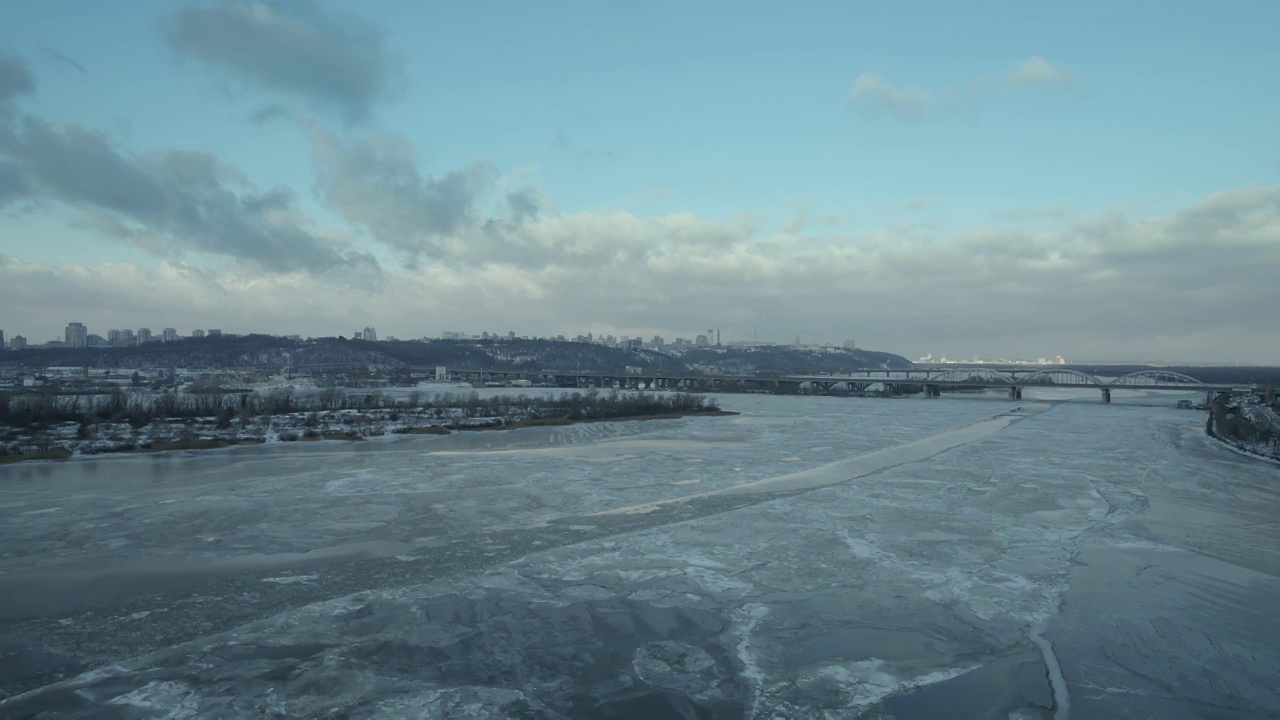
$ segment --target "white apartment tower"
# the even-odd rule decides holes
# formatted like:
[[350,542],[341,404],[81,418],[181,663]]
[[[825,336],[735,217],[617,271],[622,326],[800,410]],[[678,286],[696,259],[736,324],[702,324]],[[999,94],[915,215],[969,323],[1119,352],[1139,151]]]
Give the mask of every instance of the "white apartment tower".
[[73,348],[83,348],[87,346],[87,339],[88,335],[86,326],[78,322],[72,322],[67,325],[64,338],[66,347]]

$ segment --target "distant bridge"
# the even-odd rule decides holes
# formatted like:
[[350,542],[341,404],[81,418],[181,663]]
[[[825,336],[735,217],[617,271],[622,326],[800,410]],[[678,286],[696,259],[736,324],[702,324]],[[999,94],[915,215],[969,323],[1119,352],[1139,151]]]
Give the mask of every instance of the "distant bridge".
[[917,389],[927,397],[939,397],[943,389],[1006,389],[1010,399],[1020,399],[1024,388],[1086,388],[1100,391],[1104,403],[1110,403],[1113,390],[1165,390],[1205,392],[1208,402],[1217,394],[1238,394],[1253,391],[1255,386],[1206,383],[1182,373],[1156,369],[1141,370],[1116,377],[1098,376],[1067,368],[1005,369],[964,367],[946,369],[873,370],[841,375],[803,375],[755,376],[588,373],[506,370],[449,370],[449,379],[476,382],[507,382],[521,380],[563,387],[641,389],[696,391],[799,393],[805,391],[833,394],[862,393],[877,385],[892,393],[907,388]]

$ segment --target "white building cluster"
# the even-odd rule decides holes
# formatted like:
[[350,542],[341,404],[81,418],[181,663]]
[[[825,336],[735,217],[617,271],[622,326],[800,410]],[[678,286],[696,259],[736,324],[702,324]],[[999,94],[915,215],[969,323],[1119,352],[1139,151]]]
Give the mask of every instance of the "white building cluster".
[[[69,322],[65,327],[62,338],[48,341],[44,343],[32,343],[25,337],[16,334],[6,342],[4,333],[0,330],[0,349],[21,350],[35,347],[52,348],[79,348],[132,347],[155,342],[175,342],[183,339],[175,328],[165,328],[157,334],[149,328],[128,329],[114,328],[106,331],[106,336],[92,333],[83,322]],[[222,334],[219,329],[208,329],[207,336],[216,337]],[[207,332],[203,330],[194,330],[190,337],[204,337]]]

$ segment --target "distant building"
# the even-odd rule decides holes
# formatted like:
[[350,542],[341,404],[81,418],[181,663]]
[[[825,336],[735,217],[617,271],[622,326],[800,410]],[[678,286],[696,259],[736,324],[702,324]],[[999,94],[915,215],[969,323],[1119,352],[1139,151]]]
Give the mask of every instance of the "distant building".
[[447,370],[446,366],[435,366],[435,373],[434,377],[437,382],[447,382],[448,378]]
[[708,347],[710,343],[707,335],[700,334],[695,337],[694,344],[697,347]]
[[856,345],[854,339],[846,339],[843,344],[843,347],[846,349],[852,350],[856,349]]
[[665,344],[664,338],[656,334],[652,339],[651,343],[651,347],[660,350],[664,348]]
[[66,326],[64,338],[66,347],[75,348],[83,348],[87,346],[87,329],[84,324],[77,322],[71,322]]
[[370,342],[377,342],[377,335],[375,329],[372,327],[365,327],[363,333],[363,339]]
[[150,328],[140,328],[137,332],[137,342],[139,345],[151,342],[153,338]]
[[23,336],[19,335],[15,335],[9,342],[9,347],[13,350],[25,350],[28,346],[27,339]]
[[631,338],[626,341],[626,349],[631,350],[638,350],[643,348],[643,342],[642,338]]
[[192,331],[191,337],[196,338],[201,338],[205,337],[205,331],[201,329],[196,329]]
[[111,346],[122,347],[132,346],[137,344],[135,333],[132,329],[111,329],[108,333],[108,341]]
[[178,334],[175,328],[164,328],[161,335],[162,342],[174,342],[178,340]]
[[222,337],[222,330],[214,328],[216,329],[210,329],[206,332],[208,337]]
[[3,330],[0,330],[0,351],[7,349],[7,346],[5,342],[5,336]]

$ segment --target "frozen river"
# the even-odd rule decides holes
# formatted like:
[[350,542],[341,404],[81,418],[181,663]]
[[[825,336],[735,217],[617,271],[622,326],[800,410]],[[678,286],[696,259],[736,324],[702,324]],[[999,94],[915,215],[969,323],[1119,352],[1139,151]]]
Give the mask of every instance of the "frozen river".
[[848,718],[1280,718],[1280,468],[1232,454],[1203,436],[1203,414],[1118,397],[1115,405],[1030,393],[1018,403],[987,397],[894,400],[730,395],[720,401],[740,416],[381,439],[359,444],[315,443],[0,468],[0,699],[1,717]]

